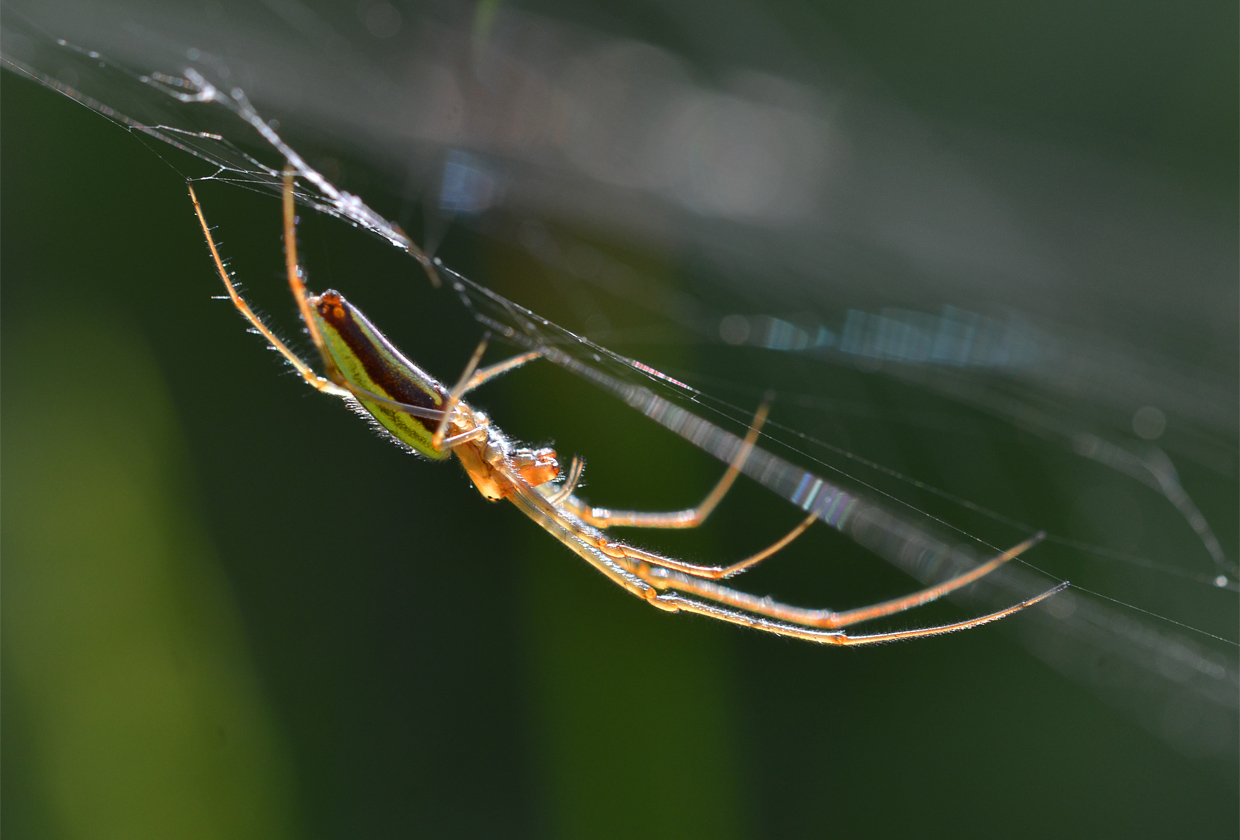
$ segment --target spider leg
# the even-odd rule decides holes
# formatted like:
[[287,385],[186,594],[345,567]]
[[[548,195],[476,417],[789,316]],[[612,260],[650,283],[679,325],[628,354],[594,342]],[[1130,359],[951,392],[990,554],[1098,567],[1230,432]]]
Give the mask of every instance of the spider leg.
[[707,566],[690,563],[635,547],[619,541],[609,540],[601,535],[592,541],[596,547],[608,556],[627,559],[685,573],[691,576],[708,580],[719,580],[735,576],[768,558],[784,548],[805,531],[818,517],[816,513],[811,513],[786,535],[766,548],[745,559],[726,566]]
[[335,367],[326,350],[326,343],[313,317],[301,268],[298,261],[295,225],[296,221],[294,197],[295,171],[287,164],[283,171],[282,203],[286,269],[289,286],[309,335],[320,355],[330,379],[337,381],[341,378],[334,375]]
[[479,387],[494,378],[520,366],[543,355],[541,350],[534,350],[481,369],[475,371],[464,386],[461,392],[461,396]]
[[600,551],[585,538],[593,530],[559,508],[550,504],[537,490],[514,473],[509,473],[508,477],[513,484],[514,492],[507,498],[527,516],[626,591],[662,609],[675,612],[676,606],[660,604],[657,599],[660,592],[635,573],[631,563],[609,557]]
[[[188,184],[188,189],[214,263],[231,301],[255,331],[266,339],[270,346],[284,356],[307,383],[321,392],[342,398],[359,397],[386,404],[415,416],[438,420],[442,417],[442,411],[402,403],[354,386],[337,384],[319,375],[268,328],[245,301],[225,267],[192,185]],[[304,300],[305,288],[299,272],[291,274],[290,284],[299,304]],[[293,261],[295,265],[295,239],[286,226],[286,242],[292,243]],[[305,321],[313,337],[319,335],[313,320]],[[286,184],[286,198],[291,202],[291,184]]]
[[444,414],[435,433],[432,438],[432,446],[442,450],[447,428],[463,395],[468,389],[469,384],[486,349],[488,342],[488,336],[484,335],[467,364],[465,369],[457,383],[451,390],[443,408]]
[[695,613],[730,623],[748,627],[781,636],[786,636],[819,643],[849,646],[872,644],[939,635],[975,628],[1001,619],[1032,606],[1068,587],[1069,583],[1065,581],[1045,592],[1010,607],[979,617],[957,623],[892,632],[853,636],[841,631],[808,628],[794,624],[777,621],[685,597],[677,593],[663,593],[655,599],[655,606]]
[[552,486],[544,495],[548,502],[554,506],[558,506],[571,495],[573,491],[580,482],[584,468],[584,461],[574,454],[568,474],[562,485],[557,488]]
[[717,484],[696,507],[678,511],[664,512],[620,511],[588,506],[584,501],[571,496],[564,506],[583,521],[597,528],[606,528],[616,526],[669,529],[692,528],[701,525],[730,490],[753,449],[769,411],[769,402],[764,402],[759,408],[742,443],[729,466]]
[[[605,528],[612,525],[659,528],[687,528],[701,525],[730,489],[752,450],[769,411],[769,403],[764,403],[758,410],[749,431],[724,475],[698,507],[676,512],[656,513],[611,510],[588,507],[580,500],[570,495],[563,500],[563,489],[547,497],[555,504],[560,504],[582,521],[596,528]],[[745,559],[726,566],[704,566],[670,558],[603,537],[584,537],[607,556],[643,562],[711,580],[716,580],[734,576],[761,562],[784,548],[805,531],[817,518],[817,513],[811,513],[787,534],[766,548]],[[575,486],[578,477],[570,476],[564,487]]]
[[926,604],[967,585],[988,574],[1041,541],[1045,535],[1040,533],[969,571],[911,594],[877,604],[841,612],[828,609],[808,609],[784,604],[768,598],[761,598],[664,567],[635,565],[634,570],[641,578],[659,590],[671,590],[699,597],[715,604],[802,627],[834,630],[877,618],[901,612]]
[[1041,533],[969,572],[910,596],[841,614],[826,610],[808,610],[757,597],[662,567],[654,567],[629,557],[605,554],[597,545],[602,533],[553,504],[517,476],[510,476],[517,491],[509,497],[525,514],[617,584],[656,607],[673,613],[683,610],[767,632],[826,644],[859,645],[938,635],[977,627],[1000,619],[1031,606],[1068,587],[1067,582],[1017,604],[983,616],[946,625],[857,636],[849,636],[841,627],[918,606],[974,581],[1043,539]]
[[[320,376],[269,329],[253,311],[240,293],[225,267],[191,183],[188,189],[214,263],[231,302],[256,332],[265,338],[271,347],[279,352],[288,361],[307,383],[319,391],[340,397],[350,397],[351,392]],[[313,324],[312,320],[306,319],[308,326]]]
[[[191,186],[190,191],[214,257],[234,302],[276,348],[282,352],[315,387],[338,396],[354,396],[388,404],[415,416],[428,416],[441,421],[433,440],[436,446],[450,448],[485,435],[479,428],[444,439],[447,426],[455,408],[465,393],[491,379],[542,354],[537,351],[522,355],[474,373],[488,341],[484,337],[441,413],[416,406],[410,406],[353,386],[335,374],[335,367],[326,349],[325,341],[312,314],[303,276],[297,257],[294,191],[296,171],[287,165],[283,171],[282,197],[286,268],[290,288],[298,306],[301,317],[332,381],[331,387],[321,387],[329,383],[311,370],[260,323],[237,293],[225,275]],[[434,286],[439,287],[439,280],[431,263],[415,244],[410,243],[410,253],[422,263]],[[315,377],[313,382],[307,376],[307,372]]]
[[457,445],[465,439],[461,434],[454,438],[445,438],[447,427],[454,412],[465,394],[498,376],[541,356],[542,352],[538,350],[525,353],[479,370],[478,365],[488,345],[488,337],[484,336],[475,350],[457,384],[451,389],[443,410],[443,415],[432,442],[438,449]]
[[486,437],[487,433],[486,429],[489,423],[474,426],[473,428],[442,440],[438,447],[442,449],[452,449],[458,447],[467,442],[480,439]]

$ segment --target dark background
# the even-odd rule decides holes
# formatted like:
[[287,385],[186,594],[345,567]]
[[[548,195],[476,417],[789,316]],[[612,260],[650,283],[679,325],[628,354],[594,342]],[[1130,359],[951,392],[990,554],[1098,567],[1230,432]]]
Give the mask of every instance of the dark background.
[[[8,73],[2,77],[4,643],[4,830],[13,837],[128,836],[750,836],[1236,836],[1238,794],[1235,745],[1203,758],[1178,749],[1025,652],[1014,626],[878,648],[828,650],[650,610],[606,582],[508,506],[484,503],[455,466],[427,464],[397,453],[331,400],[312,394],[250,335],[220,293],[183,185],[204,169],[52,92]],[[805,43],[827,32],[914,114],[1073,149],[1093,160],[1143,168],[1234,218],[1236,172],[1235,10],[1233,6],[957,5],[937,11],[874,4],[776,8],[769,15]],[[1082,526],[1063,485],[1108,486],[1113,481],[1045,450],[994,418],[875,375],[794,360],[774,365],[745,350],[681,340],[620,348],[656,366],[715,382],[732,402],[753,406],[763,388],[830,395],[846,410],[831,439],[862,455],[1055,531],[1130,549]],[[535,365],[491,386],[477,400],[513,435],[590,457],[588,493],[606,505],[683,506],[709,487],[719,466],[563,372]],[[313,285],[344,290],[430,372],[452,381],[480,333],[447,291],[432,291],[408,259],[337,221],[305,213],[299,236]],[[278,203],[269,196],[208,183],[199,192],[236,274],[293,341],[305,350],[283,290]],[[754,585],[802,602],[857,605],[907,591],[909,580],[822,528]],[[529,259],[470,225],[452,226],[439,253],[446,263],[574,329],[571,312]],[[754,549],[792,525],[796,511],[742,486],[703,533],[648,541],[693,558],[732,556]],[[1215,633],[1234,626],[1234,595],[1192,589],[1177,595],[1162,577],[1133,571],[1094,585],[1138,605],[1188,604]],[[1235,465],[1229,475],[1185,469],[1184,476],[1235,558]],[[626,34],[681,47],[677,26],[652,8],[613,21]],[[584,233],[674,287],[680,264]],[[956,462],[961,427],[988,446],[991,463],[974,471]],[[1145,499],[1118,514],[1124,534],[1166,513]],[[614,322],[646,318],[632,303],[607,301]],[[961,617],[950,605],[908,623]],[[814,423],[788,410],[792,429]]]

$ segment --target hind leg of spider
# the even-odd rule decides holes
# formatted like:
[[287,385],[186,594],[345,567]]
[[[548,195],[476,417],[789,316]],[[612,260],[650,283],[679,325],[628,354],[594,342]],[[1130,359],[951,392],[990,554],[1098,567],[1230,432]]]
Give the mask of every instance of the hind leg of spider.
[[685,611],[774,634],[825,644],[848,646],[864,645],[940,635],[980,627],[1026,609],[1067,588],[1069,582],[1064,582],[1049,590],[1012,606],[986,615],[960,622],[901,631],[863,635],[850,635],[843,631],[812,628],[770,619],[760,616],[685,597],[677,593],[661,593],[651,603],[669,611]]
[[[253,311],[240,293],[225,267],[192,184],[188,184],[188,188],[195,211],[217,271],[234,306],[249,323],[252,329],[266,339],[269,345],[283,356],[309,385],[322,392],[341,397],[351,396],[349,391],[319,375],[270,330]],[[312,321],[307,318],[306,323],[312,326]]]
[[710,515],[731,488],[751,453],[769,412],[770,402],[764,402],[759,408],[744,439],[740,440],[738,449],[724,474],[715,486],[697,506],[685,510],[666,512],[621,511],[589,506],[582,500],[570,496],[564,503],[566,508],[583,521],[595,527],[604,529],[616,526],[667,529],[691,528],[700,526]]
[[827,609],[809,609],[783,604],[767,598],[761,598],[659,565],[643,565],[640,561],[632,563],[635,573],[657,589],[688,594],[718,605],[780,622],[811,628],[834,630],[912,609],[936,600],[981,578],[1040,542],[1044,537],[1043,532],[1038,534],[969,571],[905,596],[865,607],[839,612]]
[[296,220],[294,196],[295,172],[290,166],[286,166],[283,171],[282,205],[286,271],[289,285],[305,327],[327,370],[330,379],[337,380],[337,376],[333,375],[334,367],[326,348],[326,344],[313,316],[301,268],[297,259]]

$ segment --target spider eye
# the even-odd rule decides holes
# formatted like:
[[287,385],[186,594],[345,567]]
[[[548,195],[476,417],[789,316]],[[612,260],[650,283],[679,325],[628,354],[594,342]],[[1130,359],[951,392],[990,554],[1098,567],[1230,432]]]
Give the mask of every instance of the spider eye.
[[342,295],[333,290],[328,290],[322,294],[311,297],[309,301],[323,319],[331,324],[338,325],[346,318],[346,303]]

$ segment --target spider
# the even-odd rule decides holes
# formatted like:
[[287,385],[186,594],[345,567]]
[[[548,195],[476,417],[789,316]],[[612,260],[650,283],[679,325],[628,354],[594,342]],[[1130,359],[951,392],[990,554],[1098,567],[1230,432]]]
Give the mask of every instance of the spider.
[[609,527],[690,528],[701,525],[731,488],[753,448],[768,411],[764,404],[723,476],[698,506],[675,512],[618,511],[589,505],[575,494],[584,464],[575,456],[565,475],[553,449],[524,447],[507,437],[484,413],[469,406],[462,398],[484,383],[541,355],[537,350],[479,369],[487,339],[482,340],[457,384],[450,390],[403,356],[367,318],[334,290],[317,295],[308,294],[296,253],[294,198],[295,171],[286,167],[283,178],[283,222],[287,278],[301,318],[321,360],[322,376],[279,339],[248,306],[225,267],[191,183],[188,189],[216,269],[233,304],[254,329],[293,366],[306,383],[321,392],[342,398],[401,446],[437,461],[455,455],[480,493],[491,502],[506,499],[619,586],[653,606],[669,612],[689,612],[783,636],[836,645],[860,645],[931,636],[978,627],[1030,607],[1069,585],[1065,582],[1037,596],[989,614],[949,624],[853,636],[845,628],[924,605],[985,576],[1042,540],[1041,533],[964,573],[914,593],[876,604],[844,611],[796,607],[727,587],[718,581],[738,575],[786,547],[816,521],[813,512],[779,540],[748,558],[722,566],[697,565],[656,553],[607,536]]

